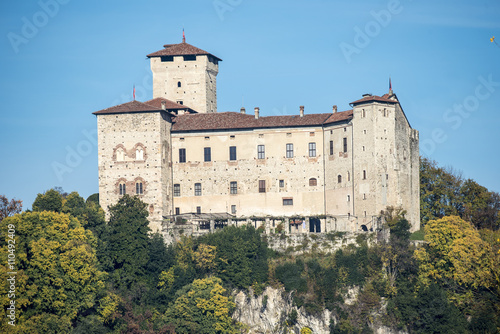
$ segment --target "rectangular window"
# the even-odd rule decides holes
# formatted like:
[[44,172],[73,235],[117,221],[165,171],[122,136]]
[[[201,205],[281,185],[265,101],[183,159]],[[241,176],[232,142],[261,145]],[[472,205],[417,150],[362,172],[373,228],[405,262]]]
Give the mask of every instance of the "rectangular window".
[[161,56],[160,59],[161,57],[161,62],[170,62],[174,61],[174,57],[172,56]]
[[286,158],[293,158],[294,154],[293,149],[293,145],[292,143],[288,143],[287,145],[286,143]]
[[283,206],[289,206],[293,205],[293,198],[283,198]]
[[181,208],[177,207],[175,209],[175,215],[180,215],[180,209]]
[[195,183],[195,191],[194,189],[195,196],[201,196],[202,194],[202,192],[201,183]]
[[231,205],[231,212],[232,214],[236,214],[236,205]]
[[285,184],[284,185],[284,180],[279,180],[279,187],[282,188],[283,188]]
[[230,159],[228,160],[235,161],[237,159],[236,148],[236,146],[231,146],[229,147],[229,151]]
[[309,157],[316,157],[316,143],[314,142],[310,143],[309,144]]
[[366,179],[366,170],[363,170],[363,179]]
[[343,152],[346,153],[347,153],[347,139],[345,136],[343,139]]
[[180,197],[180,184],[174,184],[173,192],[173,196],[176,197]]
[[184,61],[196,61],[196,55],[184,55],[183,57]]
[[266,191],[266,184],[265,180],[259,180],[259,193],[265,193]]
[[237,194],[237,182],[235,181],[231,181],[230,184],[230,194]]
[[258,159],[265,159],[265,146],[263,145],[258,145]]
[[330,141],[329,147],[330,151],[330,155],[333,155],[334,153],[334,148],[333,141]]
[[201,206],[197,206],[196,208],[197,214],[201,214]]
[[209,147],[205,147],[204,150],[204,161],[206,162],[210,162],[211,160],[211,148]]
[[181,148],[180,150],[179,148],[179,162],[181,163],[185,163],[186,161],[186,150],[185,148]]

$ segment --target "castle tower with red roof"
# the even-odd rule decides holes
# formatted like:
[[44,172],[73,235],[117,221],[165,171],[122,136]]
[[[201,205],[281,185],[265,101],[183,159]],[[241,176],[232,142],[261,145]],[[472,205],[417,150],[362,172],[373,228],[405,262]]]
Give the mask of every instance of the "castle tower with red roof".
[[163,49],[147,55],[150,60],[153,77],[153,98],[165,98],[183,105],[185,105],[200,113],[213,113],[217,112],[216,78],[218,73],[218,63],[221,59],[205,51],[185,42],[185,38],[183,38],[183,42],[178,44],[166,44]]

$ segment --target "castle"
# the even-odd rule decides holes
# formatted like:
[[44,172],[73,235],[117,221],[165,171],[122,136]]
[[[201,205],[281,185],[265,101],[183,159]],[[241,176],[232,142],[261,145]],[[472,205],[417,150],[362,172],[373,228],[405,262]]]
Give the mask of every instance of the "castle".
[[210,230],[228,224],[251,223],[269,230],[280,222],[288,233],[373,230],[378,227],[380,212],[388,206],[402,206],[414,232],[420,228],[419,173],[419,132],[412,128],[393,90],[381,96],[366,94],[360,99],[350,103],[352,110],[338,111],[335,105],[331,110],[319,113],[307,113],[301,105],[296,115],[278,116],[263,116],[257,106],[251,114],[243,108],[238,112],[217,112],[216,79],[220,58],[187,43],[184,38],[182,43],[165,45],[162,50],[146,55],[150,60],[153,77],[153,99],[145,102],[133,101],[95,112],[98,129],[98,160],[100,204],[106,210],[124,194],[138,195],[148,205],[150,225],[153,231],[165,232],[180,224],[194,233]]

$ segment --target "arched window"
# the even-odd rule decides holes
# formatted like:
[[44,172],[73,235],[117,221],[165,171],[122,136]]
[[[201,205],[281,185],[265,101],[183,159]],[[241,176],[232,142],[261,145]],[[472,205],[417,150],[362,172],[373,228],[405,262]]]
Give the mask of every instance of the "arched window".
[[143,183],[141,182],[136,182],[136,194],[143,194]]
[[136,160],[144,160],[144,153],[143,148],[139,146],[139,147],[136,148]]
[[310,178],[309,181],[309,186],[317,186],[317,179],[315,178]]
[[339,173],[338,178],[338,183],[342,183],[342,177]]
[[118,148],[116,151],[116,160],[119,161],[124,161],[125,159],[125,153],[123,149],[122,148]]
[[181,87],[181,83],[182,82],[178,81],[177,86],[178,87],[180,88]]
[[125,195],[126,193],[126,184],[123,182],[119,184],[119,194],[121,195]]

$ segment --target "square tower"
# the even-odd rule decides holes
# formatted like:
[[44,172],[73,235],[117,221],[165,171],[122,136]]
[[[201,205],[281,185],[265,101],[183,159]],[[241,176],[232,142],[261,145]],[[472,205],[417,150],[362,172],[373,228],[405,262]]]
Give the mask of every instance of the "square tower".
[[165,98],[178,103],[188,106],[192,109],[200,113],[213,113],[217,111],[216,77],[218,73],[218,63],[221,59],[205,51],[186,43],[184,39],[183,42],[178,44],[170,44],[164,45],[164,49],[158,51],[147,55],[150,60],[153,77],[153,98]]

